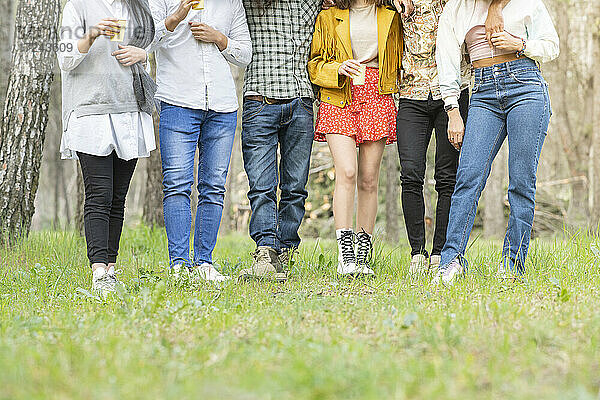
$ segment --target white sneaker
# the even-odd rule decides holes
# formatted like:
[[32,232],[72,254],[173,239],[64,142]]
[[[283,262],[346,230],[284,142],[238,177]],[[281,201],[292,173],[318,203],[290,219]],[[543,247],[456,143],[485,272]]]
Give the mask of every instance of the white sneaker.
[[465,269],[464,268],[457,259],[453,260],[444,271],[440,269],[435,277],[432,282],[435,285],[443,284],[449,286],[453,285],[457,278],[465,273]]
[[437,274],[438,271],[441,263],[441,256],[439,255],[434,255],[430,256],[429,268],[432,272],[433,274]]
[[497,270],[495,275],[497,279],[501,281],[520,282],[524,282],[524,279],[522,275],[514,272],[512,270],[505,268],[504,262],[500,262]]
[[92,290],[100,295],[104,298],[106,298],[110,292],[111,293],[115,292],[115,288],[118,281],[115,274],[114,268],[112,266],[108,271],[104,268],[100,267],[93,271]]
[[507,280],[514,279],[514,277],[505,267],[503,262],[500,262],[497,269],[496,274],[497,279],[502,280]]
[[409,273],[412,275],[419,275],[427,272],[429,268],[428,261],[425,255],[421,254],[417,254],[412,257],[409,268]]
[[213,282],[221,282],[228,281],[232,277],[221,274],[212,264],[204,263],[199,266],[193,269],[196,279],[194,280],[199,280]]
[[179,263],[181,264],[176,264],[172,266],[170,270],[171,274],[171,278],[174,284],[179,285],[187,283],[190,279],[190,275],[189,268],[185,264]]

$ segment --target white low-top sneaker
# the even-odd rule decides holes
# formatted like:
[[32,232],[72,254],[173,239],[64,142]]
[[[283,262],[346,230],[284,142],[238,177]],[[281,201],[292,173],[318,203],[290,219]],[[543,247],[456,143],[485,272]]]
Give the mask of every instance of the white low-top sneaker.
[[430,270],[433,274],[437,274],[439,268],[441,263],[441,256],[439,255],[434,255],[430,256],[429,268]]
[[107,269],[100,267],[93,271],[92,284],[92,290],[100,295],[104,298],[106,298],[110,292],[111,293],[115,292],[115,288],[118,282],[115,273],[114,268]]
[[514,275],[508,270],[505,267],[503,262],[500,262],[497,269],[496,274],[497,279],[502,280],[510,280],[514,279]]
[[190,278],[189,268],[185,264],[179,263],[181,264],[176,264],[172,266],[170,270],[171,278],[174,283],[178,285],[183,284],[189,282]]
[[409,273],[412,275],[419,275],[428,272],[429,268],[428,260],[426,256],[422,254],[417,254],[412,257],[409,268]]
[[218,282],[222,282],[227,281],[231,279],[231,277],[226,275],[221,274],[212,264],[204,263],[194,269],[195,276],[201,281]]
[[465,271],[464,267],[460,263],[456,258],[455,260],[450,263],[446,269],[440,269],[434,279],[432,283],[436,285],[442,283],[445,285],[449,286],[453,285],[458,277],[464,275]]

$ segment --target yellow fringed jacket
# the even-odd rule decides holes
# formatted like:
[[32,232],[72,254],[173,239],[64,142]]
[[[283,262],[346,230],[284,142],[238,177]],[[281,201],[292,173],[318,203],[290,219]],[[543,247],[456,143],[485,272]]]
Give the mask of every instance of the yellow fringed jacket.
[[[319,100],[339,107],[343,107],[351,103],[351,79],[337,74],[342,62],[353,58],[350,36],[349,10],[342,10],[335,7],[321,12],[317,19],[311,49],[310,60],[308,64],[308,70],[312,83],[320,87]],[[379,57],[379,94],[390,94],[398,92],[403,48],[403,40],[401,32],[401,21],[398,13],[388,8],[381,6],[377,8],[377,14]]]

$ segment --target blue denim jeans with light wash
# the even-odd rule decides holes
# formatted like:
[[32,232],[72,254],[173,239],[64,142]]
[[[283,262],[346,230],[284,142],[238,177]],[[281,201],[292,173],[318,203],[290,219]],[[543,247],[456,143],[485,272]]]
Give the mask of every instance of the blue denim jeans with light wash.
[[506,269],[518,274],[523,274],[527,256],[534,217],[537,170],[542,147],[548,130],[551,108],[547,85],[534,61],[527,58],[475,70],[475,82],[471,99],[463,146],[460,155],[456,186],[452,197],[449,223],[446,242],[442,254],[442,270],[457,258],[466,266],[464,256],[474,221],[480,196],[489,176],[492,163],[506,137],[509,145],[509,177],[508,198],[510,206],[510,214],[502,254],[502,261]]
[[[163,175],[164,197],[163,201],[165,225],[167,234],[169,254],[171,265],[184,264],[189,266],[212,262],[212,253],[216,244],[218,231],[221,220],[224,200],[226,179],[230,161],[237,123],[237,112],[223,113],[185,108],[162,102],[161,106],[159,136]],[[194,182],[194,160],[197,148],[199,153],[199,159],[197,175],[198,180],[197,185],[199,196],[195,222],[193,259],[190,255],[190,237],[192,224],[191,195]]]
[[[252,212],[250,223],[250,235],[258,246],[267,246],[276,250],[296,248],[300,245],[298,230],[305,214],[305,201],[308,195],[306,188],[308,178],[312,146],[314,135],[314,123],[313,100],[306,98],[297,98],[286,104],[271,104],[245,99],[242,121],[242,146],[245,170],[248,176],[250,188],[248,195]],[[278,186],[280,190],[280,198],[278,203],[277,194]],[[278,161],[278,146],[281,159]]]

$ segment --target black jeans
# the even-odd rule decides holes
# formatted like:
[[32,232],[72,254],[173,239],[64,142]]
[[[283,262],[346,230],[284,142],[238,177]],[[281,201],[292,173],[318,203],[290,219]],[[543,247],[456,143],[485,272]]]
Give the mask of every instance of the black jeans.
[[79,161],[81,166],[85,188],[84,223],[88,258],[91,264],[98,263],[108,264],[116,262],[124,218],[125,202],[131,179],[137,163],[137,159],[126,161],[118,158],[115,152],[107,156],[96,156],[78,152]]
[[[402,205],[407,232],[413,255],[420,254],[428,255],[425,246],[426,242],[424,217],[425,211],[423,192],[424,181],[426,169],[426,156],[433,130],[436,135],[435,171],[436,191],[438,195],[436,211],[436,222],[433,245],[432,255],[440,255],[445,243],[451,199],[456,181],[459,153],[450,143],[447,136],[448,118],[444,108],[444,100],[434,100],[430,94],[429,99],[424,101],[404,99],[400,100],[397,118],[397,142],[401,166],[402,196]],[[461,114],[465,123],[468,111],[469,94],[467,89],[461,93],[459,101]]]

